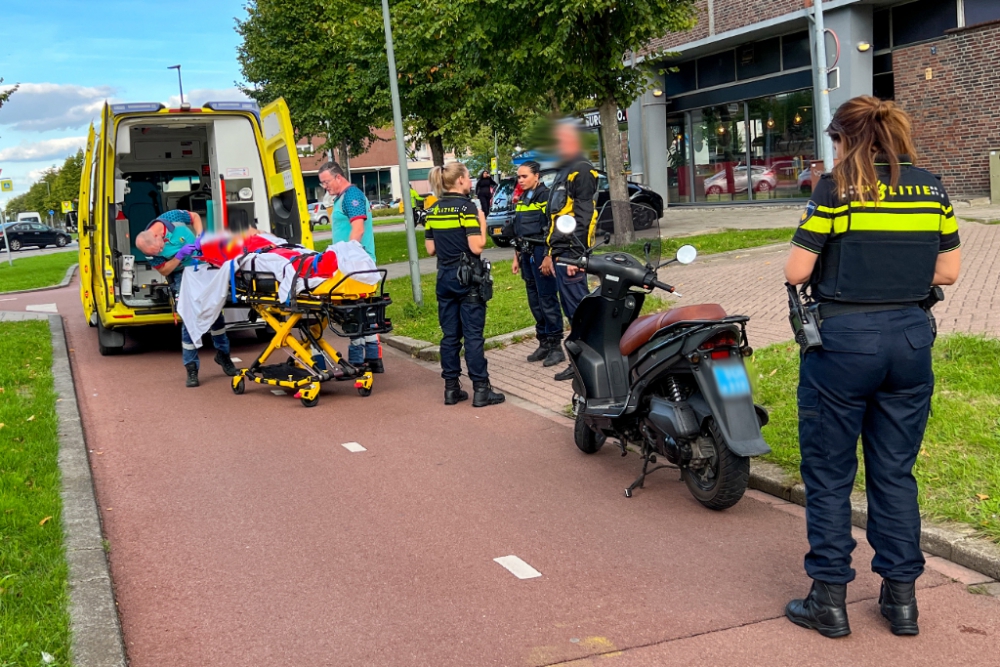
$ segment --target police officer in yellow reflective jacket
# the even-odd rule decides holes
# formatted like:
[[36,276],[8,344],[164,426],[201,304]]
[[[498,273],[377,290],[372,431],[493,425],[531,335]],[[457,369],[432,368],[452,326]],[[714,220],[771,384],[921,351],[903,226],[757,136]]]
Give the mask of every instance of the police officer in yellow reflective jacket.
[[807,284],[818,307],[822,347],[806,351],[801,358],[798,402],[801,473],[806,489],[807,530],[810,547],[804,567],[814,583],[807,597],[789,602],[785,614],[792,622],[832,638],[850,634],[846,605],[846,585],[853,580],[850,496],[857,471],[857,443],[860,435],[864,453],[868,507],[867,539],[876,553],[870,567],[883,578],[879,606],[894,635],[916,635],[918,630],[914,581],[923,573],[917,486],[912,471],[927,422],[934,380],[930,355],[935,333],[930,312],[932,286],[953,284],[959,276],[960,260],[958,226],[948,197],[936,176],[913,165],[914,154],[908,115],[892,103],[865,96],[850,100],[838,109],[828,129],[840,161],[831,174],[820,179],[794,238],[784,274],[791,285]]
[[485,214],[477,208],[470,195],[472,185],[467,168],[462,163],[454,162],[442,167],[433,167],[428,178],[438,199],[427,215],[425,231],[425,246],[428,254],[437,257],[437,277],[436,292],[440,324],[443,334],[440,346],[442,376],[445,381],[444,403],[453,405],[470,398],[460,385],[461,366],[461,351],[464,343],[466,366],[474,387],[473,407],[482,407],[502,403],[506,396],[493,390],[489,380],[484,348],[484,333],[487,303],[491,286],[480,256],[486,244]]

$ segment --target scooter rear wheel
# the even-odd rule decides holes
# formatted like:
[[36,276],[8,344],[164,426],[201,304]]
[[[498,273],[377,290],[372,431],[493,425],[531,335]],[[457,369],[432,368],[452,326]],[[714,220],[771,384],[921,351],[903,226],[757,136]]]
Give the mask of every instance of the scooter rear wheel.
[[696,470],[686,467],[682,469],[683,478],[689,490],[698,502],[711,510],[725,510],[736,504],[743,496],[748,484],[750,464],[749,458],[736,455],[726,445],[713,420],[709,420],[708,428],[709,434],[716,453],[704,468]]
[[576,416],[574,431],[574,440],[577,447],[583,452],[589,454],[593,454],[600,450],[606,440],[606,436],[596,433],[586,425],[581,414]]

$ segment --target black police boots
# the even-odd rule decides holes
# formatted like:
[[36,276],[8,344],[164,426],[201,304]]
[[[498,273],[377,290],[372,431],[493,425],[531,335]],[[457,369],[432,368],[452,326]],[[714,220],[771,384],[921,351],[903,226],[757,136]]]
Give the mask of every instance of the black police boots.
[[225,374],[230,377],[236,377],[239,373],[234,364],[229,354],[217,351],[213,361],[221,366]]
[[538,339],[538,348],[527,357],[527,362],[536,362],[544,360],[548,355],[550,347],[550,343],[548,338],[540,337]]
[[565,362],[566,358],[562,348],[561,341],[554,341],[554,343],[550,348],[543,362],[543,367],[550,367]]
[[444,398],[445,405],[453,405],[463,401],[468,400],[469,396],[467,392],[462,389],[462,385],[458,379],[451,380],[446,380]]
[[882,615],[889,620],[892,633],[896,635],[917,635],[919,631],[917,622],[918,612],[915,594],[915,584],[899,582],[883,578],[879,599],[880,610]]
[[187,372],[186,387],[198,387],[200,384],[198,376],[198,366],[194,361],[184,365]]
[[490,383],[487,381],[485,382],[474,382],[474,388],[473,407],[482,407],[499,404],[505,402],[505,395],[499,392],[494,391]]
[[555,373],[554,379],[557,381],[563,381],[573,379],[575,376],[575,371],[572,365],[570,366],[556,374]]
[[809,595],[804,599],[791,600],[786,607],[785,615],[792,622],[802,627],[816,630],[826,637],[834,638],[846,636],[851,632],[847,616],[846,599],[846,584],[835,585],[814,580]]
[[385,372],[384,368],[383,359],[366,359],[365,364],[370,371],[374,374],[381,374]]

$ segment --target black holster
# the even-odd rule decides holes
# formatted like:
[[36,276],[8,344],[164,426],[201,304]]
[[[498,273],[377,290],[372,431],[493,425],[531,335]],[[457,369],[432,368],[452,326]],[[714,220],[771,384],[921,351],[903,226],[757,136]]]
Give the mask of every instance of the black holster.
[[820,331],[820,322],[818,310],[815,304],[808,306],[804,305],[799,294],[791,284],[785,283],[788,295],[789,311],[789,321],[796,341],[799,345],[803,354],[811,350],[822,348],[822,339]]
[[932,312],[932,308],[938,303],[944,300],[944,293],[942,287],[934,285],[931,289],[930,293],[919,305],[925,312],[928,318],[934,338],[936,339],[937,333],[937,327],[936,320]]
[[487,303],[493,296],[493,281],[491,273],[491,265],[488,260],[484,260],[480,258],[473,258],[466,254],[462,254],[457,271],[457,280],[461,286],[471,288],[466,300]]

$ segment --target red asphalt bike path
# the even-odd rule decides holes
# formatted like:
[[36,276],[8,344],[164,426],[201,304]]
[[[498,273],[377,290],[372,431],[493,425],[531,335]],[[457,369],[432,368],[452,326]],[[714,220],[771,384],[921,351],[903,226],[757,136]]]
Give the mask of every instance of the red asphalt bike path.
[[[26,304],[55,303],[64,320],[130,664],[134,667],[225,665],[447,666],[512,665],[1000,665],[1000,602],[930,571],[920,580],[921,636],[893,638],[877,611],[878,578],[867,567],[873,552],[862,539],[854,556],[859,579],[848,588],[853,635],[833,641],[789,624],[782,615],[785,602],[809,589],[801,559],[807,547],[801,509],[747,497],[729,512],[713,513],[696,504],[673,470],[657,472],[631,500],[621,493],[639,471],[637,456],[622,457],[612,444],[590,458],[577,451],[567,426],[511,403],[484,409],[442,406],[442,382],[435,372],[392,352],[370,398],[360,398],[349,383],[327,384],[315,409],[252,383],[237,397],[206,348],[202,352],[202,387],[186,390],[178,343],[152,343],[118,357],[99,357],[95,332],[83,319],[75,286],[0,302],[0,309],[23,310]],[[515,554],[543,574],[520,581],[492,559]],[[260,346],[254,339],[234,336],[233,354],[249,363]],[[351,454],[341,443],[358,442],[368,451]]]

